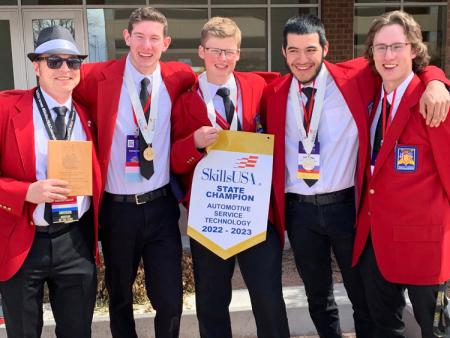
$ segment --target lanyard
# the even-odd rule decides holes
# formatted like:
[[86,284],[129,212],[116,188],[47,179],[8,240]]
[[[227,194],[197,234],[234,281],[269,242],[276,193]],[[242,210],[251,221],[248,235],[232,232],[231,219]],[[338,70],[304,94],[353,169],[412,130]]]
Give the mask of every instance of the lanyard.
[[[309,100],[310,102],[308,109],[309,110],[307,110],[303,101],[302,99],[301,101],[304,115],[304,119],[306,126],[306,133],[308,134],[309,132],[311,119],[313,110],[314,102],[315,91],[313,89],[311,97]],[[298,85],[298,89],[301,96],[302,90],[302,84],[298,81],[297,80]],[[315,79],[313,82],[312,88],[314,89],[315,87]]]
[[[145,116],[145,110],[146,112],[151,104],[151,95],[150,95],[147,101],[144,106],[143,111]],[[136,126],[138,126],[138,124],[135,111],[134,112],[134,108],[132,108],[134,123],[135,121]]]
[[291,83],[289,94],[292,103],[291,108],[293,110],[299,132],[301,136],[301,141],[304,147],[306,153],[310,155],[314,146],[318,130],[319,123],[323,108],[327,79],[329,73],[325,65],[322,65],[321,69],[317,77],[317,87],[316,98],[311,117],[308,133],[306,131],[300,117],[301,113],[301,109],[300,102],[302,102],[301,94],[298,89],[297,79],[294,77]]
[[[38,109],[50,140],[57,140],[55,133],[56,127],[54,122],[51,116],[50,111],[41,91],[40,87],[38,87],[34,94],[34,98],[37,104]],[[72,103],[71,109],[69,115],[69,119],[67,127],[66,134],[64,140],[70,140],[73,130],[75,119],[76,117],[75,110]]]
[[[224,129],[217,123],[217,112],[214,107],[213,100],[209,93],[208,84],[206,76],[206,72],[202,72],[204,73],[200,74],[198,79],[199,83],[199,93],[205,103],[207,110],[208,117],[213,127],[220,130]],[[235,98],[236,96],[235,113],[231,125],[228,130],[234,131],[238,131],[238,99],[239,93],[237,88]]]
[[155,132],[156,121],[158,113],[157,112],[157,104],[159,101],[160,89],[162,81],[160,68],[159,63],[157,67],[153,73],[152,84],[152,98],[155,104],[150,105],[150,114],[148,122],[145,116],[144,111],[139,99],[136,88],[133,81],[131,74],[126,70],[124,74],[124,78],[127,90],[131,101],[134,114],[134,118],[137,120],[137,124],[146,143],[150,145],[152,143]]
[[382,138],[384,141],[385,137],[386,132],[387,134],[387,129],[391,126],[392,122],[392,115],[394,107],[396,95],[396,88],[393,93],[392,103],[391,103],[388,120],[386,115],[387,95],[386,91],[384,89],[384,95],[382,105]]

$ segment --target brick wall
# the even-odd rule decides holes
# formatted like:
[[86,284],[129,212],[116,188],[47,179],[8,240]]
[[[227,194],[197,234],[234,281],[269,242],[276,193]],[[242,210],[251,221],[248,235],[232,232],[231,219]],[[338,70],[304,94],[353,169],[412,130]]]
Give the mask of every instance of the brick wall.
[[330,47],[327,59],[332,62],[337,62],[347,60],[353,58],[353,26],[354,4],[354,0],[321,0],[321,18],[325,26],[327,38],[329,42]]

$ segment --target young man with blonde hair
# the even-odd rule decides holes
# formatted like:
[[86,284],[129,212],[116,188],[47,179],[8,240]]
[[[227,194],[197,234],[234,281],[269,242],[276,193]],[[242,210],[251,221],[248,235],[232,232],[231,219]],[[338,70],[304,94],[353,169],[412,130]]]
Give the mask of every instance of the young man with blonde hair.
[[[419,100],[425,89],[417,75],[428,65],[430,57],[423,41],[419,24],[408,14],[399,10],[381,15],[374,20],[370,28],[366,42],[366,57],[384,82],[378,88],[370,118],[371,165],[366,172],[366,184],[357,221],[353,263],[358,265],[361,270],[369,308],[375,327],[375,336],[384,338],[405,337],[405,326],[402,320],[402,313],[405,306],[404,292],[406,288],[413,306],[415,317],[421,328],[423,338],[432,338],[440,330],[446,329],[444,314],[437,304],[437,294],[440,289],[445,292],[444,284],[450,277],[450,262],[448,258],[450,250],[450,147],[450,120],[446,120],[437,128],[429,128],[419,113]],[[439,301],[446,305],[446,298]],[[433,320],[440,324],[433,327]]]
[[[217,139],[219,130],[214,127],[217,123],[223,130],[239,130],[255,132],[259,124],[259,103],[265,83],[264,79],[254,74],[235,71],[236,64],[240,57],[241,31],[232,19],[213,16],[204,26],[201,33],[201,43],[198,49],[198,54],[204,61],[206,71],[199,76],[198,81],[192,90],[182,95],[175,104],[172,116],[172,133],[173,139],[171,157],[172,170],[179,175],[187,192],[184,204],[188,207],[193,173],[197,164],[205,155],[205,149]],[[281,245],[285,234],[269,224],[267,230],[267,240],[228,259],[224,260],[191,238],[191,250],[193,258],[196,293],[196,304],[201,338],[232,338],[232,333],[228,307],[231,300],[231,281],[237,260],[249,292],[257,328],[258,337],[283,338],[290,337],[281,283]],[[204,104],[212,99],[214,108]],[[210,120],[211,115],[215,117]]]

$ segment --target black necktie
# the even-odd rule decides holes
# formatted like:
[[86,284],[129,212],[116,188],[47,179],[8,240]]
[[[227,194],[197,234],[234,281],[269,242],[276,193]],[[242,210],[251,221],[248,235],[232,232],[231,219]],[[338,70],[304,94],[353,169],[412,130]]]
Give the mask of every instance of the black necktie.
[[[218,89],[216,94],[221,97],[222,97],[224,105],[227,123],[231,126],[235,110],[234,104],[233,103],[230,98],[230,91],[227,87],[223,87]],[[238,119],[238,130],[241,130],[240,123]]]
[[[302,91],[305,95],[307,97],[307,101],[305,107],[307,112],[309,112],[310,106],[314,102],[311,102],[311,98],[313,93],[314,93],[314,95],[317,90],[316,88],[310,87],[304,87],[303,86]],[[307,127],[306,123],[306,119],[304,119],[304,123],[305,131]]]
[[[139,131],[140,157],[140,171],[141,175],[147,179],[150,179],[154,172],[153,160],[148,161],[144,158],[143,153],[145,149],[149,147],[142,134],[140,130]],[[147,88],[151,80],[145,77],[141,82],[141,86],[140,95],[139,95],[142,107],[144,109],[149,99],[149,94]],[[147,123],[149,118],[150,112],[150,105],[144,111],[144,113]]]
[[[383,128],[382,124],[383,116],[382,118],[383,110],[382,108],[377,124],[375,134],[373,149],[373,153],[375,157],[372,157],[372,161],[374,161],[379,153],[382,144],[383,136]],[[386,117],[386,121],[388,121],[390,115],[391,105],[387,99],[386,102],[386,112],[385,110]]]
[[66,130],[67,128],[65,120],[65,116],[68,110],[65,106],[61,106],[59,107],[54,107],[53,110],[56,114],[55,123],[55,135],[57,140],[64,140],[66,136]]
[[[65,140],[67,128],[65,120],[65,116],[68,110],[65,106],[61,106],[59,107],[54,107],[52,110],[56,113],[56,117],[54,122],[55,124],[55,136],[57,140]],[[50,226],[52,223],[52,216],[51,203],[46,203],[45,205],[44,214],[44,218]]]

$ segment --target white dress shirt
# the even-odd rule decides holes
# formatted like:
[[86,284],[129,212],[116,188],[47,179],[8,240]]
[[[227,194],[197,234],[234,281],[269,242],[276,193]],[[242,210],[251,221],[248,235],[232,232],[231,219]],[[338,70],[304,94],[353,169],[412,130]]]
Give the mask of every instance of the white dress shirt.
[[[110,193],[117,194],[137,194],[155,190],[169,183],[170,179],[170,159],[169,155],[170,147],[170,117],[172,105],[168,91],[163,81],[161,83],[159,102],[152,102],[152,105],[157,103],[157,115],[154,138],[152,144],[155,153],[155,157],[153,161],[154,173],[148,181],[143,176],[139,182],[127,182],[125,178],[126,148],[126,143],[127,135],[138,135],[138,127],[134,119],[131,101],[124,81],[122,84],[118,112],[111,148],[111,152],[106,182],[105,190]],[[128,55],[125,67],[125,71],[130,73],[136,86],[137,93],[139,94],[141,86],[141,82],[144,77],[132,64]],[[153,74],[148,76],[150,83],[148,86],[149,93],[151,94]]]
[[[49,137],[45,127],[36,102],[33,99],[33,115],[36,167],[36,180],[43,180],[47,179],[47,153]],[[66,124],[68,123],[71,107],[72,109],[72,100],[71,98],[62,105],[57,102],[47,93],[41,88],[41,91],[50,111],[51,116],[54,122],[57,114],[52,110],[54,107],[65,106],[68,110],[65,119]],[[75,121],[73,131],[70,140],[74,140],[83,141],[87,140],[82,124],[78,115],[77,114]],[[44,218],[45,203],[40,203],[37,206],[33,214],[33,220],[36,225],[43,226],[48,226],[47,222]],[[77,196],[78,213],[79,219],[89,209],[91,201],[90,197],[86,196]]]
[[[356,167],[358,147],[358,133],[355,121],[344,99],[330,73],[327,79],[323,108],[318,129],[318,139],[320,143],[320,178],[311,188],[301,179],[297,178],[298,158],[298,149],[301,138],[292,106],[292,100],[297,100],[297,97],[288,96],[286,111],[286,128],[285,141],[286,173],[285,192],[295,193],[303,195],[313,195],[334,192],[354,186],[354,179]],[[296,78],[293,76],[292,85],[298,86]],[[303,101],[306,105],[307,96],[302,93]],[[301,121],[304,121],[303,110],[301,116]]]

